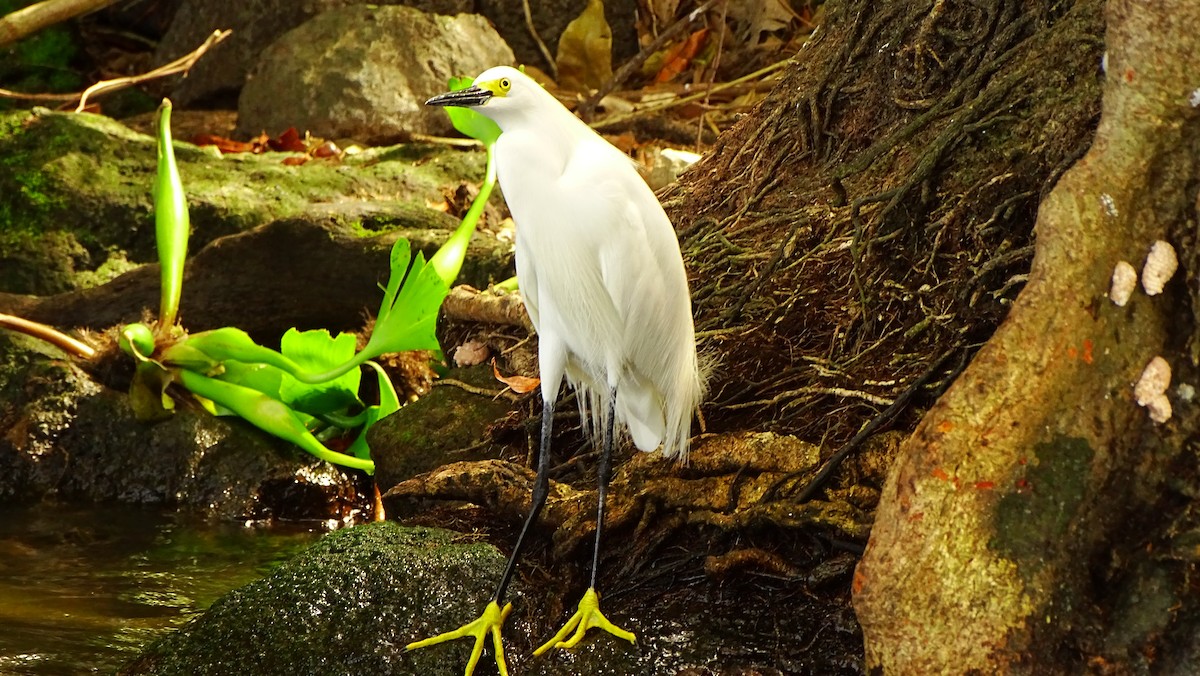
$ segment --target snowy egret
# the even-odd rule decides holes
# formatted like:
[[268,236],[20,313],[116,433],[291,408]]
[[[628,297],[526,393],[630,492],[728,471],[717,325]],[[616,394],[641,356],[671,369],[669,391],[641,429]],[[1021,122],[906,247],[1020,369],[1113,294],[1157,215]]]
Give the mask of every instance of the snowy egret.
[[564,376],[577,393],[585,429],[600,432],[600,446],[597,522],[590,586],[568,624],[534,654],[556,647],[574,648],[589,628],[596,627],[632,642],[635,635],[612,624],[601,614],[596,589],[601,527],[617,421],[639,449],[682,458],[687,453],[691,421],[705,389],[698,368],[689,290],[675,231],[657,199],[628,158],[571,113],[531,78],[511,67],[495,67],[480,74],[469,88],[434,96],[427,105],[468,107],[496,121],[502,132],[494,148],[498,179],[517,227],[516,268],[525,306],[539,337],[539,362],[543,411],[537,472],[531,507],[495,595],[481,617],[457,630],[408,645],[409,650],[471,635],[476,643],[465,673],[471,674],[490,634],[500,673],[507,674],[499,631],[512,605],[503,601],[519,554],[548,494],[551,432],[555,404]]

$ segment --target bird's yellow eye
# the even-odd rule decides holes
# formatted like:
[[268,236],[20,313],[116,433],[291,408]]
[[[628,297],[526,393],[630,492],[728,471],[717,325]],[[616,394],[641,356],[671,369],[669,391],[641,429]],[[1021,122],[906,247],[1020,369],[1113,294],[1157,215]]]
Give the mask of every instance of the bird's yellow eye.
[[499,87],[502,92],[508,92],[511,87],[511,81],[507,78],[502,78],[499,82]]

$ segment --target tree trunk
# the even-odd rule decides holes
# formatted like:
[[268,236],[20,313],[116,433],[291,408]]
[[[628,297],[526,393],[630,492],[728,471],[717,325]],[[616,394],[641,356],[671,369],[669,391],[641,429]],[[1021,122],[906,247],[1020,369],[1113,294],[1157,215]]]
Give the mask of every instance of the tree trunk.
[[[720,353],[705,414],[712,429],[767,428],[825,442],[827,455],[947,355],[975,356],[967,371],[934,403],[955,366],[934,367],[944,381],[916,390],[915,402],[891,424],[911,431],[880,500],[877,523],[853,586],[871,667],[890,673],[1176,669],[1197,673],[1199,598],[1190,591],[1200,553],[1200,495],[1189,388],[1169,392],[1176,416],[1160,426],[1134,400],[1133,387],[1152,358],[1161,354],[1175,371],[1175,382],[1193,382],[1199,346],[1192,336],[1194,311],[1200,307],[1192,272],[1155,298],[1139,290],[1121,307],[1106,298],[1115,265],[1123,259],[1140,269],[1154,240],[1173,242],[1186,269],[1194,268],[1200,85],[1194,65],[1200,50],[1200,8],[1184,0],[1146,5],[1115,1],[1105,17],[1100,0],[1022,2],[858,1],[833,2],[817,39],[800,51],[782,83],[665,197],[692,272],[698,331],[705,354]],[[1093,141],[1104,86],[1104,122]],[[1107,76],[1101,69],[1108,20]]]
[[[712,429],[769,428],[832,444],[846,440],[943,356],[985,339],[1005,315],[1022,282],[1032,254],[1030,235],[1038,201],[1088,146],[1099,109],[1100,1],[1068,3],[995,0],[968,3],[919,0],[829,2],[828,16],[817,37],[798,53],[789,72],[755,111],[717,141],[716,148],[664,197],[689,265],[702,353],[717,355],[709,404],[703,409]],[[900,422],[910,430],[917,418],[910,414]]]
[[[1124,259],[1139,267],[1155,239],[1194,247],[1200,137],[1200,85],[1194,61],[1200,50],[1200,6],[1187,0],[1149,4],[1114,0],[1107,9],[1107,72],[1102,119],[1092,148],[1042,202],[1037,221],[1037,246],[1030,279],[1003,325],[907,440],[885,488],[866,555],[857,570],[855,604],[865,633],[868,663],[890,673],[1037,671],[1108,666],[1124,673],[1124,659],[1162,668],[1177,650],[1161,643],[1172,610],[1151,619],[1151,631],[1105,625],[1123,616],[1112,585],[1095,583],[1115,576],[1132,552],[1150,545],[1161,522],[1143,517],[1153,507],[1186,429],[1195,429],[1190,405],[1165,427],[1154,424],[1135,400],[1133,387],[1150,361],[1160,353],[1178,371],[1192,371],[1184,346],[1193,327],[1181,282],[1154,298],[1138,291],[1124,308],[1106,298],[1115,264]],[[1196,611],[1194,593],[1183,610]]]

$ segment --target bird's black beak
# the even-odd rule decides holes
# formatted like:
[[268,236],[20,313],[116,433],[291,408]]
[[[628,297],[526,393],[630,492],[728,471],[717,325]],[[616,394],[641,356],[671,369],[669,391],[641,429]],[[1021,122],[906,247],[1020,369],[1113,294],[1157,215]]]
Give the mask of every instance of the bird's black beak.
[[425,105],[434,106],[444,106],[471,107],[483,105],[493,96],[493,92],[475,85],[462,89],[437,95],[427,100]]

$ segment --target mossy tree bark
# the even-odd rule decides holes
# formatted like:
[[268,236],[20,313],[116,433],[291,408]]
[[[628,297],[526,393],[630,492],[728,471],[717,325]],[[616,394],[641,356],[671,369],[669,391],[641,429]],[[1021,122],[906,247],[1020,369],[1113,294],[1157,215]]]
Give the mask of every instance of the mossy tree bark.
[[1195,246],[1196,189],[1200,182],[1200,95],[1194,56],[1200,52],[1200,6],[1185,0],[1152,4],[1115,0],[1107,8],[1107,74],[1101,123],[1090,152],[1059,181],[1038,211],[1036,252],[1030,279],[1005,322],[907,441],[885,488],[869,546],[856,574],[856,606],[865,633],[869,662],[889,673],[982,672],[1090,663],[1125,670],[1124,660],[1177,659],[1177,649],[1161,643],[1173,612],[1195,608],[1195,599],[1155,620],[1155,631],[1123,642],[1110,639],[1129,630],[1105,625],[1124,615],[1115,606],[1113,585],[1095,583],[1112,577],[1126,551],[1150,543],[1155,524],[1143,517],[1153,511],[1171,464],[1195,419],[1188,409],[1165,427],[1154,425],[1134,400],[1132,387],[1149,361],[1161,353],[1179,371],[1192,372],[1186,345],[1193,327],[1183,285],[1177,282],[1158,298],[1139,293],[1122,308],[1106,299],[1114,264],[1123,259],[1139,266],[1156,239]]

